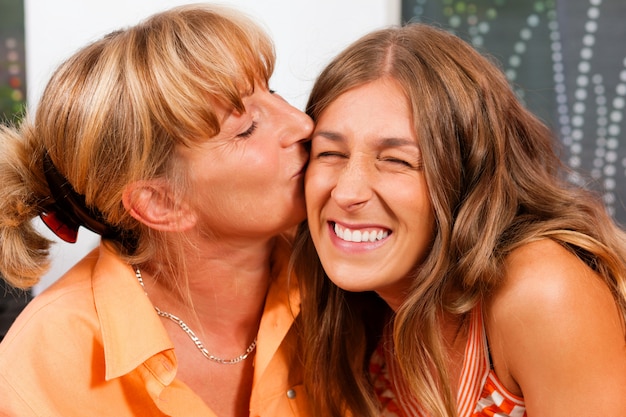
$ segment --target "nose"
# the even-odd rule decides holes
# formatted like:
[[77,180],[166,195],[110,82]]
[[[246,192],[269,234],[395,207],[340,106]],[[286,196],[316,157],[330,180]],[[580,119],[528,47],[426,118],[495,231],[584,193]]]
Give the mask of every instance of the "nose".
[[359,161],[352,156],[340,172],[335,185],[331,192],[331,196],[338,206],[347,211],[354,211],[366,205],[367,202],[371,200],[374,194],[371,175],[364,163]]
[[314,124],[311,118],[305,113],[291,105],[282,98],[278,97],[281,112],[282,126],[284,127],[284,131],[281,137],[281,146],[288,147],[295,143],[306,141],[310,138],[314,127]]

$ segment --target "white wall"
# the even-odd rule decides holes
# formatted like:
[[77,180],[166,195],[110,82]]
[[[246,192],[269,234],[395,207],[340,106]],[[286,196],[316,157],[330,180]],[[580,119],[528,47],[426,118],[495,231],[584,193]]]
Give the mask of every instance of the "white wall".
[[[275,42],[278,57],[276,70],[270,86],[297,107],[303,109],[309,91],[316,76],[328,60],[349,43],[368,31],[400,22],[400,0],[229,0],[218,2],[236,7],[252,16],[266,28]],[[25,0],[26,28],[27,79],[29,108],[34,109],[45,85],[55,67],[75,50],[113,30],[133,24],[155,12],[191,1],[177,0]],[[52,269],[35,289],[36,294],[42,290],[97,244],[99,237],[81,228],[78,242],[74,245],[62,243],[54,245]],[[45,226],[38,225],[46,232]]]

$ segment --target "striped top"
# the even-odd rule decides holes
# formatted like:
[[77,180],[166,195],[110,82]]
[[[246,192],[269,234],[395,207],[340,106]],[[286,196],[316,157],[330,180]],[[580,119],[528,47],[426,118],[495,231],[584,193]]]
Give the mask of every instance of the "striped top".
[[[457,408],[459,417],[525,417],[526,413],[523,399],[508,392],[501,383],[491,367],[485,330],[483,322],[482,311],[480,307],[476,307],[471,313],[468,337],[460,380],[460,389],[457,395]],[[397,364],[393,357],[393,344],[391,332],[386,330],[383,338],[370,361],[370,372],[376,393],[383,407],[381,417],[426,417],[419,405],[410,393]]]

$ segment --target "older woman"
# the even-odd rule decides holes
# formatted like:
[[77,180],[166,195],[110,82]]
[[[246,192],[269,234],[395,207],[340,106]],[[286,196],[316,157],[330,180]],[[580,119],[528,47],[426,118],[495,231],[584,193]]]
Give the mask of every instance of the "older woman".
[[289,231],[304,218],[303,174],[308,155],[301,142],[311,134],[312,121],[268,88],[275,56],[269,38],[252,22],[234,11],[195,4],[162,12],[135,26],[111,34],[83,48],[61,65],[47,86],[34,117],[15,129],[2,128],[0,140],[0,272],[13,286],[25,288],[36,283],[48,264],[49,241],[35,231],[30,221],[38,215],[63,239],[74,242],[79,225],[101,234],[102,244],[30,304],[0,346],[0,414],[19,416],[277,416],[308,415],[297,361],[292,363],[298,343],[291,325],[299,307],[296,288],[286,286],[286,264],[290,251]]

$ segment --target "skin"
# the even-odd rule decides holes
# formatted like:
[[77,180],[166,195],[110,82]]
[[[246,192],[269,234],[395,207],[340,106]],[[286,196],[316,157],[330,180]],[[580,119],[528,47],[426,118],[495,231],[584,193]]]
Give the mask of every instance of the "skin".
[[[426,182],[420,168],[419,141],[415,136],[407,101],[402,91],[394,81],[383,79],[349,90],[331,103],[321,115],[313,133],[311,159],[305,182],[309,228],[322,263],[330,279],[341,288],[351,291],[375,291],[395,310],[404,301],[411,278],[409,272],[418,266],[428,251],[434,228],[434,220]],[[496,374],[506,389],[512,394],[524,397],[528,416],[572,417],[618,415],[626,409],[626,347],[623,322],[607,285],[586,265],[556,242],[544,239],[519,247],[507,257],[502,273],[502,283],[486,302],[484,315],[491,356]],[[456,316],[444,313],[441,317],[441,330],[447,350],[447,366],[453,389],[457,389],[468,335]],[[342,229],[383,232],[389,236],[373,242],[347,242],[334,232],[335,222]]]
[[[184,202],[176,202],[168,192],[167,185],[158,182],[138,183],[129,186],[124,195],[125,206],[136,218],[154,229],[184,233],[189,245],[185,257],[187,276],[176,277],[179,283],[188,280],[192,308],[186,301],[176,297],[167,285],[153,278],[147,270],[143,275],[146,291],[154,305],[183,319],[193,330],[212,354],[229,360],[243,353],[257,334],[270,278],[270,257],[277,234],[288,231],[305,218],[303,183],[305,166],[309,157],[302,143],[309,138],[313,128],[311,119],[265,87],[257,85],[253,93],[243,99],[246,111],[243,115],[223,107],[220,133],[192,149],[178,149],[178,155],[190,171],[192,193]],[[173,322],[163,318],[163,323],[174,344],[179,362],[177,378],[188,385],[220,416],[248,416],[253,373],[254,355],[236,365],[220,365],[205,359],[183,331]]]
[[528,416],[590,416],[621,415],[626,408],[626,344],[624,338],[624,327],[613,298],[608,288],[594,272],[577,258],[554,241],[542,240],[524,246],[513,252],[507,259],[503,284],[491,298],[486,310],[486,326],[493,362],[497,375],[510,393],[524,396]]
[[[397,83],[392,80],[383,79],[357,87],[339,96],[319,117],[312,139],[311,157],[306,176],[306,194],[309,228],[322,263],[329,276],[338,286],[351,291],[375,290],[393,309],[401,303],[412,278],[408,275],[427,253],[433,235],[434,217],[422,166],[420,151],[411,119],[408,100]],[[355,234],[370,237],[365,241],[353,242]]]
[[311,123],[307,116],[291,106],[278,95],[270,93],[266,88],[257,87],[252,95],[244,98],[245,113],[239,114],[228,109],[222,109],[221,133],[196,147],[179,149],[179,153],[186,162],[192,174],[192,188],[191,204],[199,217],[198,226],[205,226],[205,232],[216,239],[238,235],[243,239],[257,239],[278,234],[302,220],[305,215],[303,188],[303,174],[308,155],[300,141],[307,136],[311,128]]

